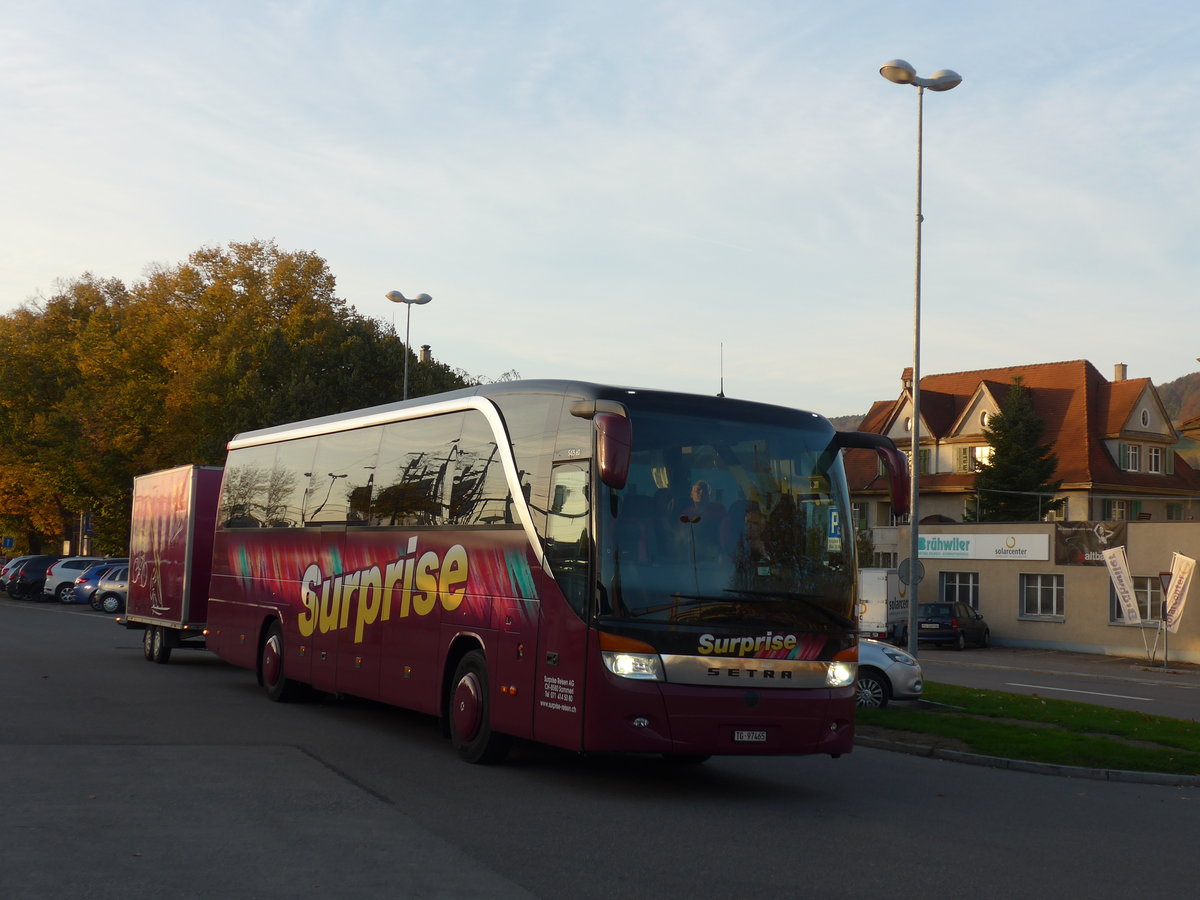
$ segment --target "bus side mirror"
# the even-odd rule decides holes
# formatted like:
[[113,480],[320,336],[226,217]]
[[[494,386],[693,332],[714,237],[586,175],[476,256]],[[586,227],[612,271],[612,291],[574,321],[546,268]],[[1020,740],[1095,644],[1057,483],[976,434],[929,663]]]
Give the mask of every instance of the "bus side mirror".
[[867,432],[835,432],[834,444],[842,449],[872,449],[878,454],[887,473],[892,507],[896,516],[903,516],[909,512],[911,485],[907,456],[898,450],[892,440],[886,436]]
[[878,447],[876,450],[888,474],[891,502],[895,516],[905,516],[909,511],[911,484],[907,457],[900,451],[894,447],[890,448]]
[[630,420],[622,415],[598,412],[594,415],[593,420],[597,434],[597,462],[600,479],[605,484],[614,489],[622,489],[627,481],[632,449],[632,430]]

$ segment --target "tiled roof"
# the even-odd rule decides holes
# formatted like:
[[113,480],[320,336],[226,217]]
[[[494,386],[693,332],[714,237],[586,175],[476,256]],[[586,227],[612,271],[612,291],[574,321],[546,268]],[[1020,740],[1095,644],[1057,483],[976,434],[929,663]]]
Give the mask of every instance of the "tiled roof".
[[[1042,442],[1052,446],[1059,462],[1055,477],[1063,482],[1063,489],[1087,485],[1161,492],[1200,490],[1200,475],[1181,458],[1175,457],[1175,476],[1122,472],[1103,444],[1104,437],[1116,437],[1130,418],[1141,395],[1153,386],[1148,378],[1109,382],[1086,359],[943,374],[926,375],[921,378],[921,416],[928,433],[940,441],[947,437],[982,384],[1000,405],[1017,377],[1028,390],[1035,411],[1044,423]],[[882,479],[875,480],[876,466],[871,454],[848,455],[846,464],[852,490],[883,488]],[[860,429],[882,432],[893,413],[909,399],[905,390],[897,400],[875,402]],[[923,489],[964,489],[974,480],[972,475],[941,474],[921,476]]]

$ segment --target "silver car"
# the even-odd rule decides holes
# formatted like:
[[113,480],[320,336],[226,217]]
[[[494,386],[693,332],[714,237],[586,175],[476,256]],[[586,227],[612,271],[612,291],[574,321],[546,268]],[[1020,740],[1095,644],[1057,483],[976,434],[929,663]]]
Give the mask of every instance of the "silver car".
[[922,671],[918,660],[904,650],[890,644],[871,639],[860,639],[858,651],[858,673],[856,702],[859,707],[883,708],[892,700],[920,700],[923,688]]

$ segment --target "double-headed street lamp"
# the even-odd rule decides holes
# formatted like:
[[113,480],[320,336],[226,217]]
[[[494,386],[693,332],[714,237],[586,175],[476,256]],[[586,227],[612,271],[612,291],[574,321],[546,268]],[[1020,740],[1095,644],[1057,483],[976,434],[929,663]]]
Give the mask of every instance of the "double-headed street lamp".
[[[413,298],[407,298],[401,292],[393,290],[386,294],[387,299],[395,303],[403,303],[407,305],[404,371],[403,399],[408,400],[408,373],[410,350],[410,342],[409,338],[411,318],[411,309],[413,304],[423,305],[428,303],[433,299],[428,293],[421,293]],[[393,317],[393,329],[394,327],[394,315]]]
[[923,575],[923,570],[919,561],[919,485],[920,451],[919,440],[921,416],[920,409],[920,312],[921,288],[922,180],[923,94],[926,88],[936,92],[949,91],[961,83],[962,77],[952,70],[941,70],[926,78],[918,76],[914,67],[905,60],[897,59],[885,63],[880,69],[880,74],[893,83],[915,85],[918,91],[916,226],[913,363],[911,390],[912,402],[911,425],[911,494],[909,508],[911,541],[907,577],[909,590],[908,651],[915,655],[917,651],[917,588]]

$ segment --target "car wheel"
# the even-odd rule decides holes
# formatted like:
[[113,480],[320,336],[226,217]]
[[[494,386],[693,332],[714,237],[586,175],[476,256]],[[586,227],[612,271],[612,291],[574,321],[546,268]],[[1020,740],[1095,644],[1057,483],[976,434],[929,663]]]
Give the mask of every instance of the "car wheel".
[[961,651],[965,649],[966,642],[964,633],[960,631],[956,634],[954,645],[954,650]]
[[59,586],[56,592],[58,601],[65,604],[71,602],[73,591],[73,585],[69,583]]
[[990,641],[990,631],[986,627],[982,634],[982,636],[979,645],[982,648],[988,648]]
[[93,592],[89,601],[92,608],[96,611],[104,611],[97,592]]
[[870,667],[860,667],[856,687],[856,706],[864,708],[885,708],[891,697],[891,685],[881,671]]
[[103,596],[100,601],[101,610],[106,613],[111,614],[122,611],[123,607],[123,603],[119,595],[110,593]]

